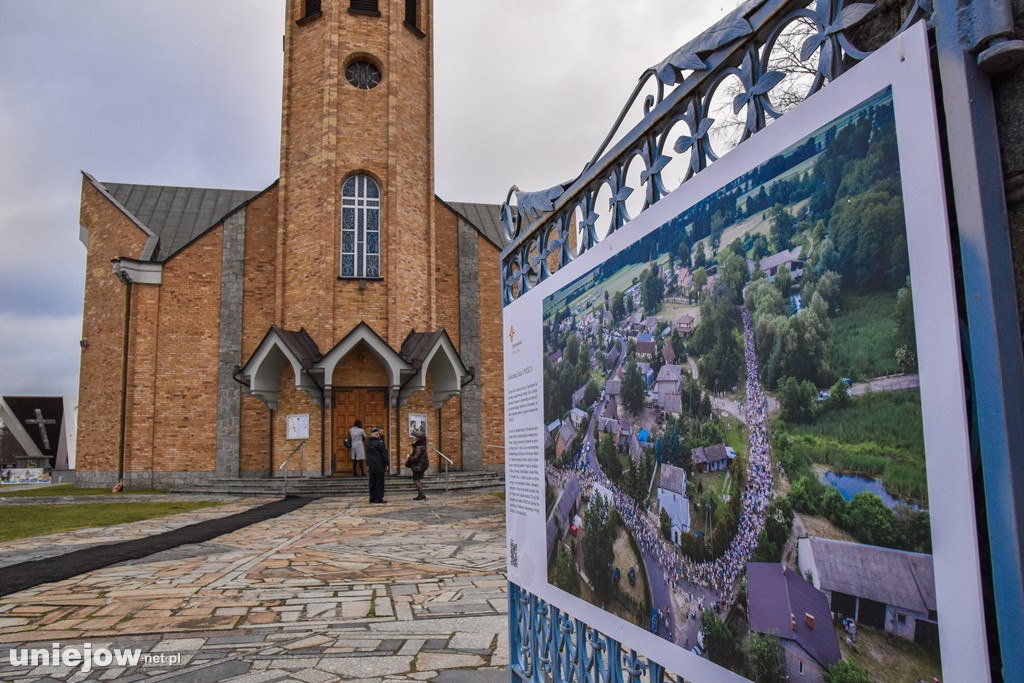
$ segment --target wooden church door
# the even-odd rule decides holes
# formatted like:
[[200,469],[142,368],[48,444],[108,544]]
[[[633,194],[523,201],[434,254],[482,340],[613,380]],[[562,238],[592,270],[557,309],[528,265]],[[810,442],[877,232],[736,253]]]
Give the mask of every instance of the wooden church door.
[[360,420],[367,434],[373,425],[383,426],[387,431],[388,421],[388,411],[387,390],[376,388],[337,389],[334,396],[333,425],[334,475],[352,475],[352,464],[350,451],[344,445],[344,441],[355,421]]

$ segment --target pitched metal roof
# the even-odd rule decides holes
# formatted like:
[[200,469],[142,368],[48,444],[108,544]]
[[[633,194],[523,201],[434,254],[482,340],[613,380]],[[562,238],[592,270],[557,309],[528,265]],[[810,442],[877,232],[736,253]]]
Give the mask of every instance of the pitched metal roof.
[[119,204],[132,216],[159,237],[159,243],[156,252],[151,256],[153,261],[163,261],[182,249],[234,210],[260,193],[256,191],[161,186],[104,182],[100,183]]
[[691,459],[694,464],[707,464],[727,460],[729,456],[727,448],[724,444],[717,444],[712,446],[702,447],[695,448],[691,450]]
[[304,327],[297,331],[291,331],[272,325],[270,330],[277,333],[281,340],[289,349],[299,361],[303,368],[308,369],[323,357],[317,345]]
[[747,571],[750,630],[762,633],[777,632],[780,638],[795,641],[824,668],[830,667],[839,661],[841,654],[835,631],[832,625],[830,605],[826,596],[808,583],[797,571],[789,570],[783,565],[775,563],[747,563]]
[[818,582],[822,589],[841,592],[922,613],[937,609],[932,555],[843,541],[811,537],[803,540],[810,545]]
[[681,468],[672,465],[664,464],[661,467],[661,476],[658,488],[685,496],[686,492],[686,478],[685,471]]
[[482,236],[493,244],[499,249],[503,249],[507,243],[504,236],[504,228],[500,216],[501,205],[457,202],[443,202],[475,228]]
[[659,382],[677,382],[681,381],[682,373],[682,366],[677,364],[666,363],[659,371],[656,381]]

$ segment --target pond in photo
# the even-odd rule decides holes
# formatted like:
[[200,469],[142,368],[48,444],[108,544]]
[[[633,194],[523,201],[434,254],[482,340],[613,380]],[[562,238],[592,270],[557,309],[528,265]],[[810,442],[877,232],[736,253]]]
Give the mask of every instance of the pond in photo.
[[925,509],[916,503],[891,495],[884,487],[881,480],[854,474],[838,474],[830,470],[821,474],[821,480],[825,483],[835,487],[846,501],[851,501],[858,492],[865,491],[877,495],[888,508],[894,509],[899,505],[904,505],[916,510]]

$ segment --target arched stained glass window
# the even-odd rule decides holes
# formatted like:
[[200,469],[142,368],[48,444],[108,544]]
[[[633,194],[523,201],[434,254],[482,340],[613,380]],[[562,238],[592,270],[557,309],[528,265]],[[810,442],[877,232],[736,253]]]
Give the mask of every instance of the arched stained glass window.
[[345,180],[342,190],[341,231],[341,276],[359,278],[380,278],[380,189],[376,182],[367,175],[356,175]]

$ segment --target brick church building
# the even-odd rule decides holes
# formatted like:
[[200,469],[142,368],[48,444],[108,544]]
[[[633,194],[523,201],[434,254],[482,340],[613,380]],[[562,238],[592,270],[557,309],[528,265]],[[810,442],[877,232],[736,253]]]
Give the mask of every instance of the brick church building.
[[466,471],[502,466],[503,423],[499,254],[503,243],[497,206],[445,202],[434,195],[432,0],[287,0],[280,178],[266,189],[249,191],[111,183],[84,174],[80,223],[87,256],[81,365],[77,481],[82,486],[178,486],[220,478],[277,477],[280,466],[299,443],[287,426],[309,422],[303,453],[306,475],[352,476],[350,456],[342,441],[355,420],[385,426],[393,473],[411,447],[409,424],[426,419],[428,442]]

